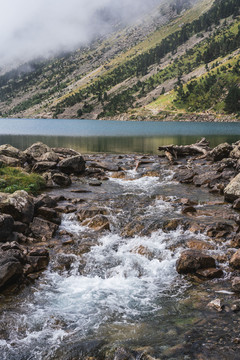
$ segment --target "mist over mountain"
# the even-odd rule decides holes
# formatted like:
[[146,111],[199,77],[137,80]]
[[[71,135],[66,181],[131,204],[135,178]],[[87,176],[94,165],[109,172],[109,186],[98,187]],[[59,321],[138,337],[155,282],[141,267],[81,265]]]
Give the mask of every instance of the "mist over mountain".
[[120,2],[116,0],[50,0],[10,0],[1,4],[0,41],[0,66],[15,64],[31,60],[37,57],[46,57],[56,54],[61,51],[69,51],[89,42],[97,36],[103,35],[113,30],[115,26],[120,24],[125,25],[132,22],[141,14],[147,11],[153,6],[161,3],[162,0],[124,0]]

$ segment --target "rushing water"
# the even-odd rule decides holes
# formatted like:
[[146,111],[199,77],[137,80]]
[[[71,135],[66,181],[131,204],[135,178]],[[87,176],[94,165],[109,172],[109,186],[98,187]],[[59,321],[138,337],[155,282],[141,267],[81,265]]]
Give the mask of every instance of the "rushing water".
[[[99,188],[94,189],[94,194],[81,194],[90,205],[99,206],[104,208],[110,221],[110,230],[103,233],[97,233],[79,222],[75,214],[67,214],[63,216],[60,230],[66,230],[73,235],[75,246],[66,250],[65,256],[62,251],[52,252],[52,261],[48,269],[34,286],[20,294],[17,299],[13,297],[7,302],[2,301],[1,329],[0,336],[1,358],[5,360],[48,360],[58,359],[65,360],[85,358],[85,354],[92,355],[89,349],[100,344],[110,349],[116,346],[127,346],[149,349],[155,357],[172,358],[165,352],[168,348],[184,341],[184,336],[190,325],[201,319],[200,312],[193,308],[193,304],[186,306],[189,284],[180,277],[175,270],[177,258],[186,241],[192,238],[192,234],[180,227],[169,232],[162,231],[162,224],[166,220],[182,217],[180,207],[174,200],[179,196],[186,196],[188,188],[172,181],[172,171],[162,167],[159,177],[149,176],[139,177],[139,172],[132,170],[126,171],[126,179],[111,178]],[[200,203],[216,198],[203,189],[191,194],[193,200]],[[71,266],[66,269],[59,267],[62,258],[70,260]],[[80,247],[87,243],[91,245],[88,252],[81,254]],[[137,223],[141,227],[130,236],[127,231],[132,230]],[[53,193],[63,193],[69,197],[71,188]],[[194,239],[206,239],[205,235],[195,234]],[[80,183],[73,186],[84,186]],[[184,359],[180,356],[173,359]],[[190,360],[196,357],[185,357]],[[217,251],[221,253],[221,246]]]
[[237,141],[240,135],[240,127],[239,123],[217,123],[151,122],[140,122],[136,121],[132,122],[110,121],[86,120],[80,120],[12,119],[0,119],[0,144],[10,143],[20,149],[24,149],[37,141],[41,141],[52,147],[71,147],[83,153],[101,152],[114,153],[146,153],[157,154],[158,146],[172,144],[177,144],[181,145],[193,143],[203,136],[207,137],[213,147],[226,141],[230,143]]

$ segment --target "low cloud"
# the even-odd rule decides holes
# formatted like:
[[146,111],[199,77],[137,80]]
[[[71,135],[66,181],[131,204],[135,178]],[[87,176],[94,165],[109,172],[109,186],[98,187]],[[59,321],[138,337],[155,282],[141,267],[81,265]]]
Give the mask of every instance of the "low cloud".
[[7,66],[11,64],[31,60],[38,57],[47,57],[62,51],[72,50],[83,44],[85,44],[92,40],[96,35],[102,35],[111,30],[115,22],[130,23],[134,17],[145,11],[151,6],[158,4],[162,0],[147,0],[109,0],[7,0],[1,5],[0,40],[0,66]]

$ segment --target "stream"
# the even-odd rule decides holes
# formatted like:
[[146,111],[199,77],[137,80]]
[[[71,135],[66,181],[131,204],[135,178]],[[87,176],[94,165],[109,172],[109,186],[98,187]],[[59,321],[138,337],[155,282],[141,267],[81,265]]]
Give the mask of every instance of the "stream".
[[[194,278],[190,281],[176,272],[176,261],[189,240],[208,242],[211,253],[222,257],[230,246],[226,243],[218,243],[199,232],[194,232],[184,229],[184,221],[192,219],[192,215],[182,215],[179,198],[188,198],[196,204],[198,222],[209,224],[221,220],[224,212],[232,212],[228,204],[223,204],[220,196],[210,194],[207,189],[180,184],[173,180],[174,170],[162,159],[154,155],[148,156],[147,161],[136,170],[136,160],[142,157],[135,155],[124,155],[122,160],[125,167],[123,177],[108,172],[109,180],[103,181],[102,186],[90,187],[85,178],[76,178],[70,188],[50,190],[49,195],[63,195],[75,203],[78,211],[91,207],[100,209],[109,220],[110,230],[96,231],[78,219],[76,212],[72,212],[62,215],[62,222],[56,237],[48,244],[51,255],[51,261],[48,268],[33,285],[25,288],[18,294],[1,294],[0,346],[1,360],[104,359],[220,359],[237,359],[237,344],[233,345],[233,339],[239,337],[237,325],[240,319],[238,314],[225,312],[220,314],[206,308],[208,302],[220,296],[227,302],[236,297],[231,292],[224,278],[207,281],[198,281]],[[179,219],[179,226],[172,230],[164,231],[164,224],[174,219]],[[104,155],[88,155],[89,161],[97,157],[104,160]],[[69,246],[62,244],[70,238]],[[68,200],[61,203],[67,207]],[[117,155],[111,156],[113,163]],[[77,192],[80,187],[84,192]],[[226,266],[223,259],[222,266]]]

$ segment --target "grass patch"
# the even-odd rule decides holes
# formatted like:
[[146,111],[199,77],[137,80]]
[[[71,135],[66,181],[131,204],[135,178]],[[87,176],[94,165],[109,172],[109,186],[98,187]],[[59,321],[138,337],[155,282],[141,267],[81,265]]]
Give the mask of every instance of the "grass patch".
[[45,180],[39,175],[34,173],[30,174],[25,173],[19,168],[10,167],[6,166],[2,166],[0,169],[0,192],[12,193],[18,190],[24,190],[34,195],[38,194],[40,191],[46,187]]

